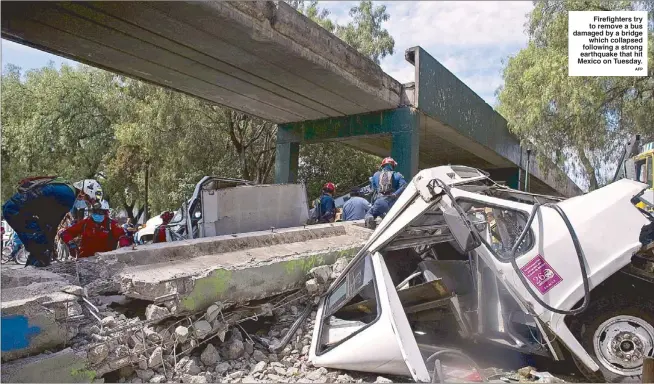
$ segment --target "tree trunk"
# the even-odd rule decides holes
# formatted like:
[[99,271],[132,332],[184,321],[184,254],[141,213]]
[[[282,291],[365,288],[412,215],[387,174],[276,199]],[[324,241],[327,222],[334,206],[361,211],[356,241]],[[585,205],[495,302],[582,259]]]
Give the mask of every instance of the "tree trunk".
[[149,183],[149,162],[146,162],[145,173],[145,181],[144,202],[145,200],[144,207],[144,222],[148,220],[148,203]]
[[[143,204],[139,209],[135,218],[135,223],[139,223],[138,222],[143,214],[145,210],[145,206]],[[144,222],[145,224],[145,221]]]
[[597,190],[598,186],[598,181],[595,172],[595,170],[588,158],[582,150],[579,153],[580,160],[583,166],[589,181],[589,191]]
[[128,203],[123,203],[123,206],[129,218],[135,223],[136,221],[134,217],[133,210],[135,203],[133,203],[130,205],[126,204]]

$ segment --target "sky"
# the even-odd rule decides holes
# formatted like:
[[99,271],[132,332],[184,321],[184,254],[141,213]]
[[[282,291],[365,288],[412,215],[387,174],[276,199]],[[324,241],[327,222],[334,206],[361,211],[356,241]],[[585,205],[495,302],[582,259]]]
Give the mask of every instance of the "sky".
[[[374,3],[385,5],[390,18],[384,25],[395,40],[394,54],[383,59],[381,63],[382,69],[402,83],[414,81],[414,68],[404,58],[404,53],[407,48],[419,45],[440,62],[492,106],[496,105],[495,92],[502,83],[503,60],[526,47],[527,39],[524,29],[527,13],[533,9],[532,1],[428,1],[416,2],[392,1]],[[25,70],[46,66],[52,60],[58,68],[63,63],[74,64],[73,61],[2,39],[2,67],[11,62]],[[349,10],[358,1],[320,1],[318,5],[329,10],[333,20],[340,24],[345,24],[350,20]]]

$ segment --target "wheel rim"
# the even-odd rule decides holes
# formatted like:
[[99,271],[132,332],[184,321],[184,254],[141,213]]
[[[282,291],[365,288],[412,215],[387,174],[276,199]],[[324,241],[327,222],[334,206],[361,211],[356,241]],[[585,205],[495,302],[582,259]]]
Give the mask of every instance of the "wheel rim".
[[28,253],[23,247],[17,254],[15,260],[16,264],[22,265],[25,264],[28,258]]
[[654,327],[643,319],[634,316],[620,315],[611,318],[601,324],[596,331],[593,338],[594,350],[595,354],[602,366],[614,373],[624,376],[637,375],[641,373],[643,360],[654,348]]

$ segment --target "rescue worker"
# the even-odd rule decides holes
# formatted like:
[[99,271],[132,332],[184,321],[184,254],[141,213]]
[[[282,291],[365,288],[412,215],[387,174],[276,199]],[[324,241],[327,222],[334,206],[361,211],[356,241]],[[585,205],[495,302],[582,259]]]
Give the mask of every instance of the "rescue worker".
[[161,214],[162,222],[155,230],[154,234],[153,243],[167,242],[167,237],[166,232],[167,226],[174,217],[174,213],[168,211]]
[[371,205],[365,198],[361,197],[361,194],[358,188],[354,188],[350,193],[350,197],[343,206],[343,221],[349,221],[360,220],[364,219],[366,214],[370,209]]
[[[71,255],[77,253],[78,257],[83,258],[92,256],[99,252],[105,252],[117,249],[118,240],[126,234],[118,223],[109,217],[109,205],[105,200],[95,203],[92,207],[90,215],[62,232],[61,235],[62,240],[68,245]],[[78,250],[75,240],[78,236],[80,238]]]
[[128,240],[129,240],[130,244],[135,242],[134,241],[134,235],[137,231],[137,230],[136,226],[135,226],[132,218],[128,218],[125,224],[122,225],[123,230],[124,230]]
[[407,183],[402,174],[394,170],[398,163],[391,156],[383,159],[379,170],[372,176],[371,180],[372,188],[376,197],[372,206],[365,218],[366,227],[374,229],[376,226],[375,218],[379,217],[383,218],[388,212],[406,187]]
[[54,252],[54,244],[58,227],[64,217],[75,205],[76,197],[81,196],[90,202],[102,199],[102,190],[100,185],[96,180],[90,179],[79,181],[72,185],[57,176],[44,176],[24,179],[20,181],[17,193],[4,203],[2,207],[2,212],[7,222],[15,231],[29,254],[26,264],[38,267],[44,267],[50,265]]
[[324,185],[322,189],[322,193],[316,204],[315,210],[313,214],[313,221],[317,223],[327,223],[334,222],[336,215],[336,209],[335,202],[333,197],[335,192],[335,185],[331,182],[329,182]]

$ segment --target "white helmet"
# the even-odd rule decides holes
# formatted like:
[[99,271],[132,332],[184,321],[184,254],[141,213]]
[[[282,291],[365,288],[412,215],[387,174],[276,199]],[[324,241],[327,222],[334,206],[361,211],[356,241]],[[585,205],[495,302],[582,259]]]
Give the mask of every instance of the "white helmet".
[[103,194],[102,188],[99,182],[93,179],[86,179],[73,183],[73,185],[76,189],[80,190],[86,194],[90,199],[99,201],[102,200]]

